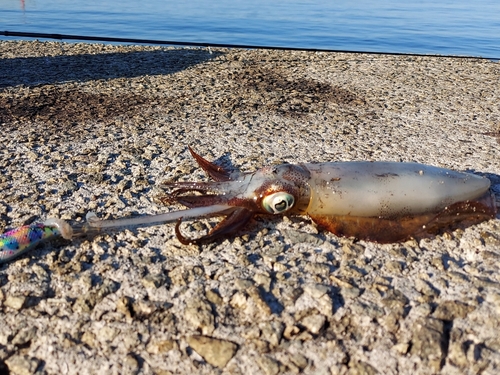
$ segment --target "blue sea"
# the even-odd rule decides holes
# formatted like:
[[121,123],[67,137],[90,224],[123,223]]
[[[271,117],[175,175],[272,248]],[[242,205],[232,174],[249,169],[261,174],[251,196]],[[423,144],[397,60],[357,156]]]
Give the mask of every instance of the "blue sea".
[[[500,1],[490,0],[418,0],[401,1],[379,0],[318,0],[314,1],[296,0],[209,0],[174,1],[92,0],[78,2],[71,0],[0,0],[0,31],[49,33],[191,42],[360,51],[477,56],[500,58]],[[4,40],[17,39],[12,37],[0,37]]]

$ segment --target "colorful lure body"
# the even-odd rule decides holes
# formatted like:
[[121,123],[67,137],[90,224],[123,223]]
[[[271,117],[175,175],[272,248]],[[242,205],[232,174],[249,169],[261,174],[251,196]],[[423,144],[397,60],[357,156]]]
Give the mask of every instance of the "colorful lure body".
[[32,249],[44,241],[62,235],[61,229],[57,223],[37,223],[30,225],[26,225],[9,231],[0,236],[0,263],[7,262]]

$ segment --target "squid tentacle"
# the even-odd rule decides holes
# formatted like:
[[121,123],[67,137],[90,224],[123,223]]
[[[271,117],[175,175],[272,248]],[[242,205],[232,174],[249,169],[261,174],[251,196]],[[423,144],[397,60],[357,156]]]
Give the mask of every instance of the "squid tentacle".
[[213,241],[222,237],[227,234],[234,232],[238,230],[248,223],[249,220],[254,216],[254,212],[244,208],[236,208],[231,212],[206,235],[195,239],[189,238],[183,235],[180,230],[180,226],[182,222],[182,217],[177,222],[175,228],[175,233],[178,240],[184,245],[197,244]]
[[[174,190],[167,195],[159,198],[162,203],[168,205],[178,203],[190,208],[220,204],[226,204],[228,199],[224,198],[224,194],[217,194],[217,190],[209,186],[197,186],[195,187],[182,187]],[[199,193],[199,195],[183,195],[189,193]]]
[[198,154],[189,146],[188,147],[189,151],[193,157],[197,162],[202,169],[214,180],[218,182],[222,182],[234,180],[235,175],[240,173],[231,169],[227,169],[219,166],[205,159]]

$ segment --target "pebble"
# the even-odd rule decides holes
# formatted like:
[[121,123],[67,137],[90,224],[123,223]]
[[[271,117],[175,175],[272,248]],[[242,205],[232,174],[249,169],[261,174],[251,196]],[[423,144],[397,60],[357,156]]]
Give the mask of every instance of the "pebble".
[[413,333],[411,343],[411,348],[410,353],[419,357],[436,373],[440,370],[442,360],[445,355],[444,341],[444,324],[441,320],[430,318],[425,318],[417,321],[413,326]]
[[318,299],[325,295],[325,294],[329,292],[329,287],[324,285],[318,284],[308,284],[303,287],[304,291],[312,297],[316,299]]
[[290,358],[293,363],[300,369],[302,370],[306,368],[308,364],[308,361],[306,357],[298,353],[294,353]]
[[278,346],[281,340],[283,334],[284,328],[284,324],[280,322],[263,322],[258,325],[261,331],[261,338],[269,343],[271,346],[276,347]]
[[254,276],[254,279],[255,283],[263,287],[266,292],[269,292],[272,280],[272,278],[268,275],[270,274],[258,273]]
[[211,289],[207,289],[205,293],[205,297],[206,297],[208,301],[216,305],[222,305],[223,301],[222,297],[217,293],[217,291]]
[[116,292],[119,288],[119,284],[111,280],[105,279],[102,284],[94,290],[92,290],[84,295],[81,296],[75,301],[74,308],[76,311],[85,312],[91,312],[97,304],[103,300],[107,296],[112,293]]
[[439,296],[439,291],[428,282],[419,278],[415,280],[415,289],[423,295],[423,296],[435,298],[435,297]]
[[211,305],[205,300],[196,298],[189,301],[184,313],[184,316],[191,329],[200,330],[203,335],[211,335],[215,328],[215,321]]
[[35,327],[28,327],[30,328],[23,329],[18,332],[11,340],[11,344],[20,346],[24,345],[28,343],[36,337],[38,329]]
[[309,332],[315,335],[317,335],[325,324],[326,318],[324,315],[318,314],[313,314],[315,315],[310,315],[303,318],[300,322]]
[[26,300],[26,298],[22,296],[19,296],[7,295],[4,302],[4,306],[11,308],[15,310],[21,310]]
[[191,336],[186,338],[188,345],[194,349],[205,361],[213,366],[223,369],[236,353],[238,345],[230,341],[217,339],[204,336]]
[[241,292],[236,292],[232,297],[230,301],[230,305],[233,307],[237,308],[242,309],[246,308],[247,304],[247,296],[245,293]]
[[39,365],[39,359],[33,358],[23,355],[14,355],[9,358],[5,360],[5,362],[8,368],[10,373],[18,375],[30,375],[34,374]]
[[256,358],[256,360],[264,374],[267,375],[277,375],[280,371],[280,366],[279,362],[272,358],[268,356],[260,356]]
[[158,288],[163,285],[164,285],[167,279],[165,275],[163,274],[147,274],[141,281],[145,288]]
[[351,287],[347,288],[341,288],[340,293],[344,299],[353,299],[359,297],[361,294],[361,290],[358,288],[354,287]]
[[271,315],[272,311],[271,308],[264,299],[261,294],[258,288],[254,286],[253,287],[248,289],[247,292],[249,296],[253,301],[258,308],[261,315],[265,317]]
[[310,244],[314,246],[318,246],[322,245],[324,241],[316,235],[299,231],[289,230],[282,231],[291,243],[306,243]]
[[154,341],[148,344],[146,348],[147,352],[151,354],[162,354],[174,349],[178,349],[178,345],[176,341],[172,340],[164,340],[160,341]]
[[451,321],[458,318],[464,318],[471,312],[475,310],[475,307],[459,301],[444,301],[439,304],[432,315],[434,318],[443,320],[447,321]]

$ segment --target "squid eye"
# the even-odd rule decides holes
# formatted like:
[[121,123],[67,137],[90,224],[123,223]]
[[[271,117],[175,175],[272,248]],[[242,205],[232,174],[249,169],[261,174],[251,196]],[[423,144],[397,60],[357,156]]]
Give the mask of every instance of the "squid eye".
[[275,214],[279,214],[287,211],[293,206],[294,202],[294,196],[288,193],[284,192],[278,192],[267,196],[263,199],[262,204],[263,208],[270,213]]

